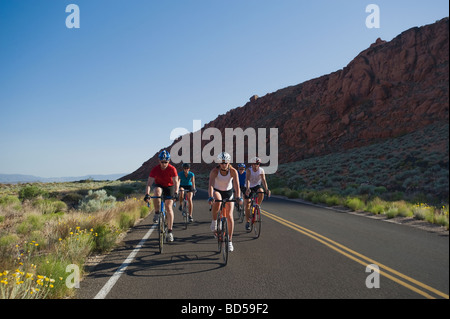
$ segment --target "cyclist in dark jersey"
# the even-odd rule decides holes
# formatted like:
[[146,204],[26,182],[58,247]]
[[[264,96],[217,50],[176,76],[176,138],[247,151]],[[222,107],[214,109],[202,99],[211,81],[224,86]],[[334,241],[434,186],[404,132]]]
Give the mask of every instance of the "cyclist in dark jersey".
[[180,202],[179,209],[181,212],[182,208],[181,202],[182,204],[184,197],[184,190],[193,191],[188,193],[188,198],[187,198],[189,210],[189,217],[188,215],[189,222],[193,222],[193,203],[192,199],[195,192],[196,192],[195,183],[195,174],[190,171],[190,164],[184,162],[183,167],[183,171],[178,172],[179,184],[180,182],[179,204]]

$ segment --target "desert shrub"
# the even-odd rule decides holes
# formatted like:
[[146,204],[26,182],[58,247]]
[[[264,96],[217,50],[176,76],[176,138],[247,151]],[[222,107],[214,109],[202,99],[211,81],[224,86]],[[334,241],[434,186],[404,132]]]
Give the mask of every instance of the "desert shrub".
[[374,214],[381,214],[385,212],[387,203],[380,199],[380,198],[377,197],[367,203],[367,208],[366,206],[367,211],[368,211]]
[[120,214],[119,221],[119,228],[122,230],[126,230],[134,225],[136,219],[135,218],[135,217],[130,214],[128,214],[123,212]]
[[280,177],[275,175],[270,175],[266,178],[268,178],[269,186],[270,184],[271,188],[275,189],[283,187],[285,184],[284,180]]
[[38,199],[33,202],[32,206],[36,208],[43,214],[50,214],[59,212],[63,212],[67,211],[67,205],[63,202],[58,200],[52,199]]
[[149,209],[147,206],[141,206],[140,209],[140,218],[143,218],[148,215]]
[[385,213],[385,214],[387,217],[388,218],[392,218],[396,217],[399,213],[398,207],[397,207],[394,205],[389,205]]
[[408,205],[405,201],[401,200],[403,201],[398,201],[393,203],[393,204],[398,210],[398,215],[402,216],[403,217],[409,217],[413,216],[413,211],[412,213],[411,205]]
[[19,190],[19,199],[23,201],[26,200],[30,200],[39,197],[48,197],[48,193],[44,190],[35,185],[27,185]]
[[336,195],[330,195],[325,198],[325,203],[329,206],[338,206],[342,204],[342,201],[340,197]]
[[364,202],[360,199],[356,197],[350,197],[352,198],[348,198],[345,202],[345,205],[353,210],[357,211],[358,210],[362,210],[366,207],[365,206]]
[[105,190],[101,190],[95,191],[90,190],[83,200],[80,202],[79,209],[85,212],[95,212],[100,210],[104,210],[114,208],[116,200],[116,198],[112,196],[108,196]]
[[412,207],[412,211],[414,215],[414,217],[420,220],[425,220],[431,222],[433,221],[435,210],[433,209],[435,208],[423,203],[419,203],[421,204],[417,204]]
[[379,187],[375,187],[373,191],[375,195],[376,194],[377,195],[381,195],[387,192],[387,188],[383,186],[377,186]]
[[109,225],[107,224],[100,224],[95,226],[93,230],[95,236],[94,239],[94,251],[99,252],[106,252],[112,249],[115,243],[118,236],[118,232]]
[[31,233],[33,231],[40,230],[43,228],[44,224],[44,220],[41,215],[33,214],[29,214],[24,221],[23,221],[17,226],[16,230],[18,234],[22,234],[23,235]]
[[84,197],[80,194],[76,193],[69,193],[65,195],[64,195],[61,200],[72,207],[76,207],[81,201],[83,198]]
[[2,207],[9,206],[13,206],[20,205],[20,201],[18,197],[9,195],[1,197],[0,198],[0,206],[4,206]]
[[288,191],[286,194],[287,197],[291,199],[299,198],[300,197],[300,193],[299,192],[295,190],[290,190],[292,191]]

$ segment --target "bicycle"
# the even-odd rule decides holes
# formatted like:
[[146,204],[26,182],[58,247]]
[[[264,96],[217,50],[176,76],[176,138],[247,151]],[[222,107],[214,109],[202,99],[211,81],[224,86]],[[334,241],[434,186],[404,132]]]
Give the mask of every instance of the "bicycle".
[[189,192],[196,193],[192,190],[183,190],[184,193],[183,202],[179,204],[182,205],[182,212],[184,227],[184,229],[188,229],[187,228],[189,221],[188,219],[189,217],[188,198],[188,196],[187,198]]
[[260,207],[258,201],[258,194],[265,194],[265,192],[259,192],[261,191],[257,192],[253,192],[252,194],[251,201],[251,206],[250,227],[250,233],[253,229],[254,231],[255,235],[255,239],[260,237],[261,227],[261,216]]
[[158,221],[159,237],[159,252],[162,253],[163,251],[164,242],[166,241],[166,237],[168,232],[167,217],[166,219],[165,200],[167,199],[171,199],[171,197],[157,196],[151,196],[150,198],[154,199],[156,198],[161,199],[161,204]]
[[[225,204],[228,202],[236,202],[236,200],[232,200],[226,199],[218,200],[214,199],[214,202],[220,202],[221,204],[218,212],[217,219],[217,227],[215,233],[216,238],[217,236],[218,244],[218,252],[221,253],[222,251],[223,262],[224,266],[227,265],[228,260],[229,246],[230,239],[228,229],[227,215],[228,212]],[[233,218],[233,215],[228,217]],[[210,209],[211,211],[212,207],[211,205]]]
[[235,206],[238,213],[238,216],[237,221],[238,219],[241,224],[243,222],[245,215],[245,211],[243,202],[242,204],[236,203],[236,205]]

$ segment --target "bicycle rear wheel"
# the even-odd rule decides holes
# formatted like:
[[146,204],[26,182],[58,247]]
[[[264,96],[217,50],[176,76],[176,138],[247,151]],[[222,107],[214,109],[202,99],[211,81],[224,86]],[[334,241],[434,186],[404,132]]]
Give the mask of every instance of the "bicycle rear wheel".
[[255,234],[255,238],[259,238],[260,237],[261,227],[261,216],[260,209],[258,205],[256,205],[254,209],[254,216],[253,229]]
[[165,222],[164,213],[162,212],[160,212],[159,221],[158,219],[159,226],[158,224],[159,232],[159,252],[162,253],[163,251],[164,242],[165,238]]

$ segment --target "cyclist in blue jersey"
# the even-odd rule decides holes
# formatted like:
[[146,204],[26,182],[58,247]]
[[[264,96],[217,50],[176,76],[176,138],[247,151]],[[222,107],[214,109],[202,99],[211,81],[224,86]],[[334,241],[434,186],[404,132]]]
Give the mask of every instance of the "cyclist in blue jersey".
[[241,191],[241,194],[245,194],[246,192],[246,169],[245,171],[246,166],[244,163],[240,163],[239,165],[238,163],[238,171],[239,183]]
[[183,166],[183,170],[178,173],[179,185],[180,185],[179,194],[180,194],[179,199],[179,209],[181,212],[182,208],[181,202],[183,202],[184,194],[184,190],[194,191],[188,193],[188,197],[189,217],[188,215],[189,222],[193,222],[193,200],[192,202],[193,195],[196,191],[195,184],[195,174],[190,171],[190,164],[184,162]]

